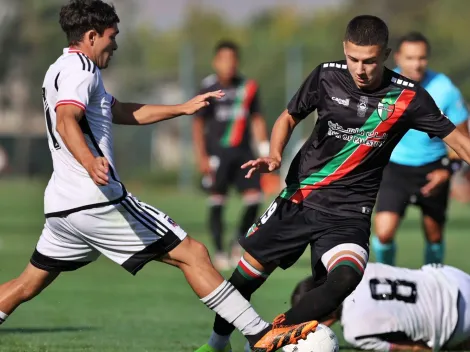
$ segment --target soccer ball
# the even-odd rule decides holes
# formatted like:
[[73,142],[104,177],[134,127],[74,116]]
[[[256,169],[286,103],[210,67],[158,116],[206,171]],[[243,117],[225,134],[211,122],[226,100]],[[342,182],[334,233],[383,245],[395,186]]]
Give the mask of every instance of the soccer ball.
[[339,345],[337,337],[331,329],[325,325],[319,324],[317,327],[315,332],[308,334],[306,340],[301,340],[295,345],[288,345],[283,348],[283,352],[339,352]]

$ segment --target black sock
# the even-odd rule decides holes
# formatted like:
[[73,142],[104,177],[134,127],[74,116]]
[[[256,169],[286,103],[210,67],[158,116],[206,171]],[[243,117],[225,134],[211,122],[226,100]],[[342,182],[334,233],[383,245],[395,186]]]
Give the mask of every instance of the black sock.
[[223,205],[211,205],[209,213],[209,225],[215,248],[216,248],[217,252],[223,252],[223,228],[222,219]]
[[[262,273],[254,268],[242,258],[240,261],[238,266],[233,273],[229,281],[241,294],[246,299],[250,301],[252,294],[264,283],[267,278],[267,274]],[[213,331],[218,334],[224,336],[229,335],[235,330],[234,326],[218,315],[216,315],[213,328]]]
[[250,204],[245,206],[245,209],[242,217],[240,220],[238,231],[238,236],[244,236],[248,230],[255,222],[257,218],[259,206],[259,202],[255,204]]
[[298,303],[285,313],[285,325],[292,325],[314,320],[320,320],[326,317],[340,307],[345,298],[349,296],[361,281],[362,275],[357,271],[349,266],[344,265],[335,268],[329,273],[325,282],[319,286],[308,292],[302,297]]

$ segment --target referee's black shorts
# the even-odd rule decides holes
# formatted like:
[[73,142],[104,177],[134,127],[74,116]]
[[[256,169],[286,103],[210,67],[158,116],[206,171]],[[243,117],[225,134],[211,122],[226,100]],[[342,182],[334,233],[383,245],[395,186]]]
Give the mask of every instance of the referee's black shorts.
[[445,223],[448,203],[450,182],[448,181],[438,187],[432,195],[425,197],[422,195],[420,190],[428,181],[426,175],[434,170],[444,168],[440,160],[436,162],[417,167],[407,166],[390,162],[384,170],[383,177],[378,196],[376,207],[376,212],[392,212],[403,216],[408,205],[412,204],[420,207],[423,214],[429,216],[442,226]]

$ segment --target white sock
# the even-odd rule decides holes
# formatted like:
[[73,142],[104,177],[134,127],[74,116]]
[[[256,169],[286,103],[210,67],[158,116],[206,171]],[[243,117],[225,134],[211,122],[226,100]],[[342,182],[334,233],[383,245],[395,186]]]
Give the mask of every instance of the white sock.
[[220,335],[213,331],[209,339],[208,344],[210,346],[214,349],[217,350],[222,350],[226,347],[229,342],[230,338],[231,335]]
[[0,311],[0,325],[7,319],[8,315]]
[[264,329],[269,326],[256,312],[251,305],[235,288],[232,284],[224,280],[220,286],[207,296],[201,299],[202,302],[212,310],[218,314],[228,322],[232,324],[245,335],[255,335]]

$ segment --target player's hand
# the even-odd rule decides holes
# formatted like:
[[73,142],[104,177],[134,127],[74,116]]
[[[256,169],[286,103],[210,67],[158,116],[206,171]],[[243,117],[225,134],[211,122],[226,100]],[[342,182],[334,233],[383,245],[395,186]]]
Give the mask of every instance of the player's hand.
[[259,158],[255,160],[251,160],[247,162],[240,167],[243,169],[249,169],[244,178],[250,178],[255,171],[262,173],[269,173],[276,170],[280,168],[281,164],[281,161],[277,159],[269,157],[262,157],[264,158]]
[[428,173],[426,177],[429,182],[421,188],[421,193],[426,197],[430,196],[439,186],[449,180],[450,176],[451,176],[449,171],[445,169],[438,169]]
[[96,185],[101,186],[107,185],[109,180],[108,176],[109,168],[109,164],[108,160],[104,157],[96,157],[86,164],[84,166],[85,168]]
[[198,95],[182,105],[182,110],[183,114],[187,115],[191,115],[193,114],[202,108],[210,105],[208,100],[212,98],[218,99],[222,98],[225,94],[221,89],[216,91],[212,91],[204,94]]
[[199,162],[199,171],[202,173],[200,174],[206,175],[211,174],[212,170],[210,163],[209,157],[205,156],[206,157],[202,157]]

